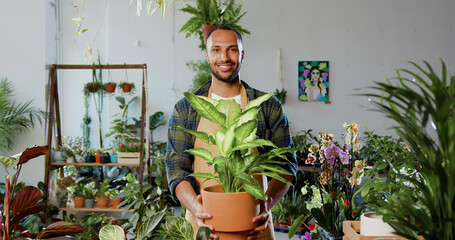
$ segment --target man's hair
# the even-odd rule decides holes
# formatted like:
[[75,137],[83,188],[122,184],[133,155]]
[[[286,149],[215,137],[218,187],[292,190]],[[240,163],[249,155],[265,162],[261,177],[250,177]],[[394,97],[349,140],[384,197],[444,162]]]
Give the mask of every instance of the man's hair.
[[207,36],[207,40],[208,40],[212,33],[216,31],[217,30],[228,30],[232,31],[236,33],[238,39],[242,44],[243,46],[243,42],[242,35],[237,30],[229,26],[226,26],[223,25],[219,26],[215,28],[211,31],[209,32]]

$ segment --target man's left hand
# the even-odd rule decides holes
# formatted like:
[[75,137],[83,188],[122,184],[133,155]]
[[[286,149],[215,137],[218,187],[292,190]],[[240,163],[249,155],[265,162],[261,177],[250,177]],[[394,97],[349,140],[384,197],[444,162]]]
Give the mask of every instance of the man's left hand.
[[252,220],[254,223],[258,223],[258,226],[249,232],[249,236],[248,236],[247,240],[253,240],[257,239],[260,234],[267,229],[268,220],[269,216],[269,212],[267,208],[263,202],[261,200],[261,213],[257,216],[252,219]]

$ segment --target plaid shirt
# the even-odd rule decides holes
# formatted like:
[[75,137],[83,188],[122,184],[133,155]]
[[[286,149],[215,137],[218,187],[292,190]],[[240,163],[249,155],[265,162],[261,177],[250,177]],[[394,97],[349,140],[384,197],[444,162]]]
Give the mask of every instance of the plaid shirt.
[[[198,187],[194,177],[188,176],[193,172],[192,168],[194,156],[185,151],[194,148],[195,137],[176,128],[173,126],[179,126],[196,131],[200,120],[199,114],[192,108],[187,100],[183,98],[176,103],[171,117],[169,121],[167,148],[165,163],[167,171],[167,176],[171,193],[175,196],[175,188],[181,181],[185,180],[191,183],[197,194],[198,192]],[[270,140],[279,147],[292,147],[293,143],[289,131],[289,123],[280,103],[276,97],[273,97],[261,104],[258,116],[258,122],[257,137]],[[294,154],[288,154],[288,160],[293,164],[280,165],[295,176],[297,169],[297,162]],[[255,99],[266,94],[250,87],[242,81],[245,88],[248,100]],[[207,96],[212,81],[209,81],[194,93],[197,95]],[[260,153],[267,152],[271,150],[270,146],[258,149]]]

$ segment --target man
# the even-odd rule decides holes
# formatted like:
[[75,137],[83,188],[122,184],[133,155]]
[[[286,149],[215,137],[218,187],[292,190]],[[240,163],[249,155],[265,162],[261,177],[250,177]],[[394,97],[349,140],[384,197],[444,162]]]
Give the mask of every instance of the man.
[[[189,176],[192,172],[203,172],[207,167],[206,161],[188,154],[185,150],[201,146],[201,141],[184,132],[172,126],[181,126],[187,129],[210,132],[214,132],[213,125],[198,115],[184,97],[176,104],[169,124],[168,141],[166,159],[167,174],[171,191],[187,209],[187,217],[192,223],[196,231],[198,227],[207,226],[214,231],[212,226],[205,225],[203,220],[211,218],[210,213],[204,213],[202,209],[202,200],[199,193],[205,183]],[[208,34],[205,55],[212,71],[212,79],[201,87],[195,94],[207,96],[216,99],[234,99],[244,108],[247,102],[260,96],[264,93],[250,87],[239,78],[239,73],[244,57],[242,36],[235,29],[221,25]],[[260,113],[258,115],[258,137],[270,140],[280,147],[291,147],[292,145],[287,118],[278,100],[274,96],[261,105]],[[275,179],[271,179],[268,185],[266,193],[266,202],[261,204],[261,214],[251,220],[260,224],[251,231],[248,239],[274,239],[273,228],[271,224],[270,211],[271,207],[279,201],[288,190],[289,186]],[[297,166],[295,157],[290,153],[288,157],[291,164],[285,165],[285,169],[294,174],[294,176],[282,176],[292,182],[295,175]],[[218,239],[216,235],[212,233],[211,238]],[[271,151],[265,148],[258,151]]]

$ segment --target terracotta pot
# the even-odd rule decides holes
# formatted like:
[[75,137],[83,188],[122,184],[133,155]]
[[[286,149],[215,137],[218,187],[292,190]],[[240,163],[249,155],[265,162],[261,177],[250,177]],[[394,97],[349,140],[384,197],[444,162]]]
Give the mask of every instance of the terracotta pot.
[[203,32],[204,46],[206,43],[207,35],[214,29],[219,26],[221,25],[215,25],[205,24],[201,26],[202,34]]
[[131,92],[132,88],[132,85],[130,84],[123,84],[122,87],[123,92]]
[[74,197],[73,199],[74,203],[74,207],[77,208],[84,208],[85,206],[85,202],[83,197]]
[[97,163],[101,163],[101,155],[103,154],[99,153],[95,153],[95,162]]
[[111,199],[112,204],[111,208],[114,209],[116,209],[118,205],[122,202],[123,199],[121,198],[113,198],[115,199]]
[[96,83],[89,83],[89,87],[88,90],[90,93],[94,93],[98,91],[98,89],[99,85]]
[[109,198],[107,197],[97,197],[97,200],[98,208],[108,208],[109,206]]
[[260,213],[259,200],[255,198],[247,192],[231,193],[224,193],[219,185],[208,187],[202,190],[203,208],[204,212],[212,214],[212,219],[206,220],[205,223],[214,227],[221,240],[226,239],[226,240],[237,239],[245,239],[249,231],[258,225],[251,220]]
[[115,92],[116,86],[116,84],[105,84],[105,90],[107,93],[111,93]]

